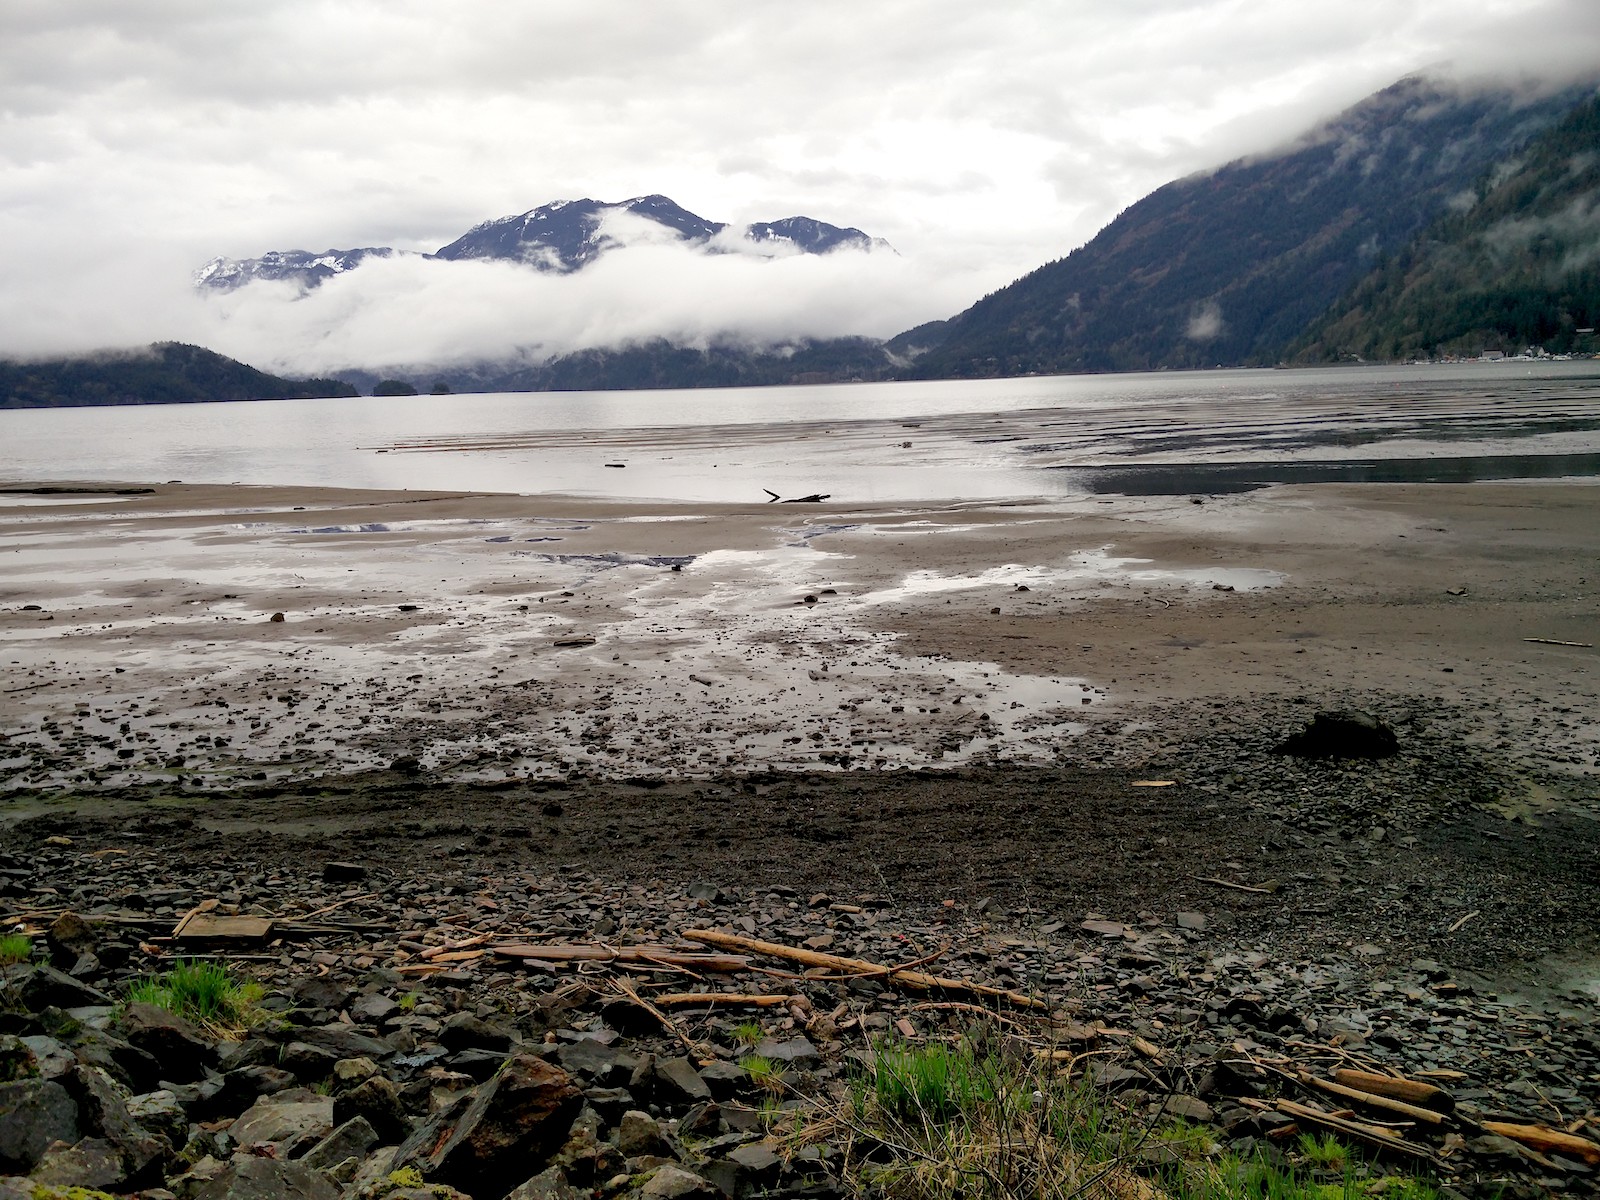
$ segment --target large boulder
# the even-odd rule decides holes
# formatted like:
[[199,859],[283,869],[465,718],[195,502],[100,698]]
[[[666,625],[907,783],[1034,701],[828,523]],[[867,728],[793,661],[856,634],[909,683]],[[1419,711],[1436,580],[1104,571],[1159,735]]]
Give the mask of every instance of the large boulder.
[[43,963],[24,963],[0,968],[0,983],[27,1012],[38,1013],[48,1007],[67,1009],[86,1007],[110,1006],[115,1002],[110,995]]
[[1306,758],[1353,758],[1376,759],[1392,756],[1399,751],[1398,738],[1390,726],[1372,714],[1356,711],[1329,711],[1317,713],[1309,724],[1287,738],[1275,748],[1277,753]]
[[34,1168],[51,1144],[57,1141],[76,1143],[79,1137],[77,1106],[68,1091],[55,1081],[25,1080],[0,1084],[0,1173],[27,1173]]
[[84,974],[73,970],[81,965],[98,966],[98,960],[95,956],[98,938],[90,924],[79,914],[69,911],[61,913],[51,924],[46,933],[46,943],[53,965],[76,974]]
[[373,1075],[350,1089],[335,1093],[333,1115],[336,1123],[343,1124],[358,1117],[369,1123],[383,1141],[389,1144],[401,1141],[411,1133],[411,1123],[406,1114],[397,1088],[390,1080],[380,1075]]
[[208,1181],[201,1184],[192,1194],[192,1200],[338,1200],[340,1190],[320,1173],[301,1163],[249,1156],[241,1156],[231,1161]]
[[288,1159],[303,1153],[329,1135],[335,1127],[333,1099],[302,1088],[295,1088],[259,1099],[228,1129],[239,1148],[268,1147],[275,1158]]
[[197,1026],[172,1012],[149,1003],[135,1003],[127,1006],[119,1018],[119,1031],[130,1044],[154,1057],[161,1065],[161,1074],[165,1079],[177,1082],[190,1082],[201,1077],[205,1068],[216,1065],[217,1055],[215,1040],[210,1038]]
[[480,1087],[464,1109],[452,1110],[423,1125],[395,1156],[394,1168],[415,1165],[426,1178],[459,1187],[481,1198],[500,1197],[538,1170],[565,1143],[571,1126],[582,1105],[582,1093],[568,1073],[540,1058],[520,1054],[508,1060],[504,1068]]
[[80,1064],[63,1080],[76,1099],[81,1123],[85,1131],[108,1142],[122,1157],[127,1184],[135,1186],[155,1179],[174,1149],[165,1137],[151,1132],[135,1119],[129,1109],[130,1096],[122,1086],[106,1072],[95,1067]]
[[71,1147],[59,1142],[47,1150],[30,1176],[31,1180],[40,1185],[65,1189],[109,1190],[122,1188],[126,1182],[126,1169],[122,1155],[110,1142],[103,1139],[86,1138]]

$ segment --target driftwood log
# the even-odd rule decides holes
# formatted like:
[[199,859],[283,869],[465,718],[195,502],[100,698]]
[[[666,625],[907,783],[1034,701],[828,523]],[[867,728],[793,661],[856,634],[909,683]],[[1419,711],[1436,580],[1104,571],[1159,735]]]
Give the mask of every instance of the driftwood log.
[[1600,1165],[1600,1145],[1586,1138],[1542,1126],[1491,1121],[1484,1121],[1483,1129],[1510,1139],[1540,1152],[1549,1152],[1581,1160],[1592,1166]]
[[686,939],[723,949],[783,959],[811,967],[824,968],[864,977],[881,976],[913,990],[958,992],[1003,1000],[1019,1008],[1047,1009],[1045,1002],[1018,992],[977,984],[969,981],[931,975],[920,971],[818,952],[711,930],[688,930],[683,935]]
[[781,498],[779,494],[768,489],[762,489],[770,498],[767,503],[782,503],[786,504],[807,503],[820,503],[831,498],[830,494],[813,493],[805,496],[786,499]]
[[1360,1092],[1422,1106],[1440,1112],[1448,1112],[1454,1109],[1454,1099],[1442,1089],[1433,1085],[1404,1078],[1353,1069],[1338,1069],[1332,1075],[1337,1084]]
[[1373,1108],[1431,1126],[1443,1125],[1445,1119],[1440,1113],[1395,1099],[1315,1077],[1308,1072],[1301,1072],[1298,1077],[1303,1084],[1353,1103]]

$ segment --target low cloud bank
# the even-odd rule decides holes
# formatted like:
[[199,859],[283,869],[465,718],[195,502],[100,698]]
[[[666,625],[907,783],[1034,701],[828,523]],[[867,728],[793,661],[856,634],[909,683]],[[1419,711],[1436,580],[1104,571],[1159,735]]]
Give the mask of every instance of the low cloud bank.
[[708,254],[673,242],[632,239],[578,272],[559,276],[504,262],[428,260],[416,257],[371,260],[307,293],[291,283],[256,282],[232,292],[198,294],[187,280],[174,287],[170,263],[143,257],[135,270],[125,257],[98,270],[74,270],[35,287],[0,284],[0,353],[66,353],[159,340],[192,341],[275,373],[306,375],[357,369],[448,367],[483,362],[537,361],[583,349],[612,348],[663,338],[678,344],[766,347],[801,339],[857,335],[884,337],[966,307],[987,281],[933,271],[885,250],[765,258],[748,253]]

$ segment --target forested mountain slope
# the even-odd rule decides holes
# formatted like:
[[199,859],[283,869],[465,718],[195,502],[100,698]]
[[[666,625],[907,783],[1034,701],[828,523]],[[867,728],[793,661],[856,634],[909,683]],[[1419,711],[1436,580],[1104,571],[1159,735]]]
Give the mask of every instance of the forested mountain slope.
[[1379,266],[1315,323],[1292,351],[1298,360],[1400,359],[1497,350],[1514,353],[1532,345],[1558,352],[1596,349],[1592,333],[1600,316],[1600,95],[1583,102],[1518,156],[1489,172],[1474,190],[1403,250]]
[[1041,373],[1149,369],[1277,362],[1314,320],[1377,263],[1404,246],[1486,173],[1561,119],[1586,93],[1580,88],[1531,99],[1509,91],[1461,92],[1450,86],[1414,76],[1385,89],[1324,124],[1281,153],[1244,160],[1164,186],[1127,209],[1086,245],[981,300],[930,334],[944,340],[920,356],[908,372],[921,377],[973,377]]

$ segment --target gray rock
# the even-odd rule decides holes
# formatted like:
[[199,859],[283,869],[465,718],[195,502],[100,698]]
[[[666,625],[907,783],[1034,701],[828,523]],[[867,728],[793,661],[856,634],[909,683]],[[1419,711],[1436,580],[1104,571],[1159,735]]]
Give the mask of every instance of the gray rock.
[[0,1084],[0,1171],[26,1173],[33,1169],[49,1146],[56,1141],[76,1143],[79,1137],[77,1107],[68,1091],[55,1081],[27,1080]]
[[151,1132],[133,1118],[128,1107],[129,1095],[109,1074],[97,1068],[81,1064],[64,1080],[77,1103],[80,1124],[85,1132],[105,1138],[117,1149],[122,1158],[127,1180],[135,1185],[153,1178],[174,1149],[167,1139]]
[[175,1148],[181,1148],[187,1140],[188,1118],[175,1093],[165,1089],[128,1097],[125,1109],[132,1120],[152,1133],[165,1137],[169,1144]]
[[122,1155],[112,1143],[103,1139],[86,1138],[71,1147],[59,1143],[47,1150],[29,1177],[35,1184],[57,1187],[108,1190],[120,1190],[126,1181],[126,1172]]
[[39,1077],[41,1073],[38,1058],[33,1047],[21,1038],[11,1035],[0,1035],[0,1082],[11,1082]]
[[552,1167],[527,1180],[509,1193],[504,1200],[585,1200],[593,1191],[580,1191],[570,1185],[560,1167]]
[[703,1101],[712,1099],[711,1091],[686,1056],[660,1061],[655,1067],[655,1075],[666,1091],[676,1099],[694,1101]]
[[1275,752],[1302,758],[1359,758],[1374,759],[1394,756],[1398,751],[1398,739],[1393,729],[1383,721],[1369,713],[1354,711],[1318,712],[1307,726],[1287,738],[1275,748]]
[[37,1012],[51,1006],[66,1009],[115,1004],[111,996],[48,965],[23,963],[0,969],[0,987],[10,992],[25,1010]]
[[130,1004],[121,1014],[117,1029],[130,1044],[155,1058],[161,1065],[161,1077],[177,1082],[187,1082],[200,1078],[205,1068],[217,1063],[215,1042],[190,1022],[166,1010],[150,1004]]
[[460,1050],[472,1048],[501,1052],[509,1051],[514,1039],[509,1031],[489,1024],[469,1013],[457,1012],[446,1019],[440,1031],[439,1042],[450,1050]]
[[719,1189],[702,1177],[677,1166],[665,1165],[658,1168],[640,1190],[638,1195],[649,1200],[716,1200],[721,1194]]
[[781,1041],[771,1038],[764,1039],[755,1046],[754,1053],[758,1056],[785,1063],[798,1063],[819,1057],[819,1051],[804,1035]]
[[191,1195],[191,1200],[338,1200],[340,1190],[316,1171],[302,1163],[251,1156],[241,1156],[226,1164],[211,1180],[201,1184]]
[[666,1155],[670,1152],[658,1121],[647,1113],[637,1110],[631,1110],[622,1114],[617,1133],[617,1148],[625,1158],[633,1158],[648,1155]]
[[453,1109],[420,1127],[395,1155],[394,1169],[415,1164],[426,1178],[490,1194],[501,1194],[527,1177],[523,1172],[541,1167],[564,1142],[582,1103],[581,1093],[569,1074],[533,1055],[511,1057],[504,1070],[479,1088],[464,1110]]
[[399,1009],[399,1005],[396,1001],[381,993],[373,993],[360,998],[351,1005],[349,1011],[352,1019],[363,1024],[378,1025]]
[[404,1140],[411,1133],[411,1123],[404,1110],[396,1085],[382,1075],[373,1075],[353,1088],[338,1093],[334,1098],[333,1120],[340,1125],[359,1118],[369,1123],[383,1142],[392,1143]]
[[240,1148],[264,1144],[272,1147],[277,1159],[290,1159],[330,1135],[334,1127],[334,1100],[300,1087],[258,1099],[228,1130]]
[[314,1170],[329,1170],[351,1158],[362,1159],[381,1141],[372,1125],[358,1115],[342,1123],[308,1151],[301,1161]]

